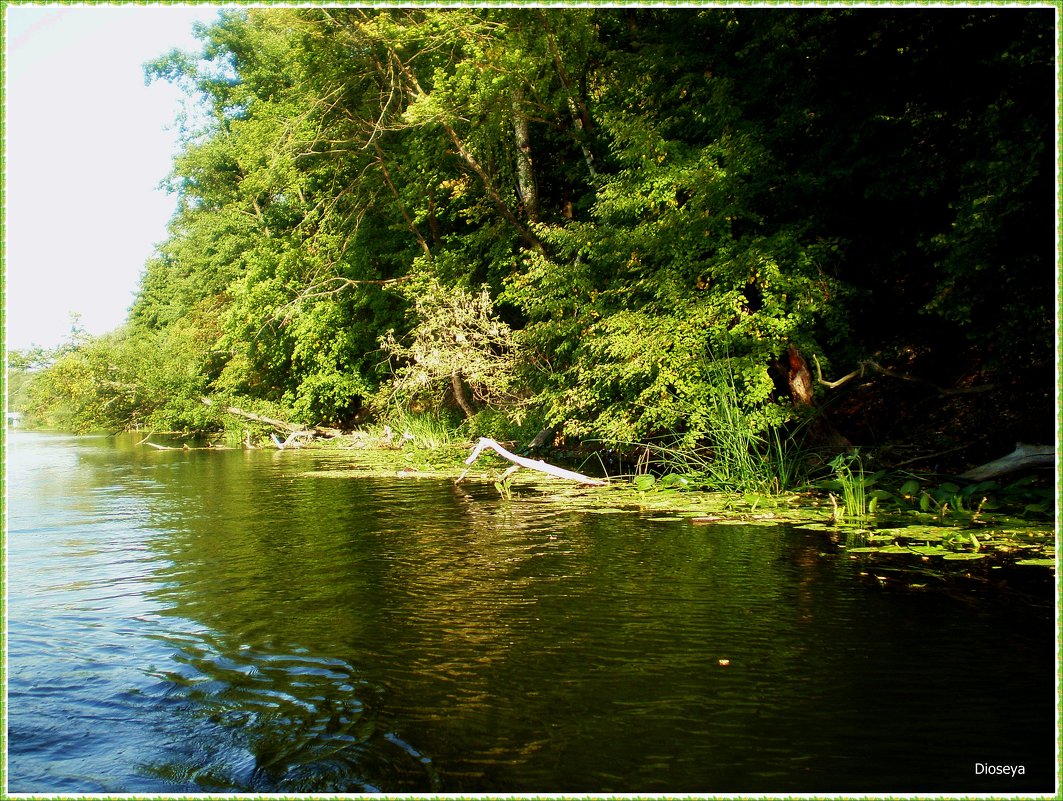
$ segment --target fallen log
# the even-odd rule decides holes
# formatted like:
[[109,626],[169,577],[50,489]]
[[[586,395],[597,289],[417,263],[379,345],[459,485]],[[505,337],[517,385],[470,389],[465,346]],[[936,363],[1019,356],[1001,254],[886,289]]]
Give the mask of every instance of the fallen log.
[[[287,431],[291,433],[302,430],[303,426],[285,421],[271,418],[261,415],[243,410],[233,406],[225,407],[225,412],[231,415],[267,425]],[[201,400],[203,404],[211,407],[215,406],[213,400],[204,396]]]
[[971,469],[960,475],[959,478],[975,481],[981,481],[1028,469],[1054,468],[1056,461],[1055,450],[1054,446],[1031,445],[1022,443],[1016,443],[1016,449],[1011,453],[998,459]]
[[[465,465],[472,465],[486,447],[492,450],[515,465],[544,473],[560,478],[575,481],[584,485],[602,486],[607,485],[605,481],[552,465],[540,460],[535,460],[519,456],[508,451],[492,439],[481,437],[471,454],[465,461]],[[464,479],[468,472],[467,468],[455,482],[457,483]]]
[[[342,432],[336,429],[319,426],[308,427],[303,425],[261,415],[232,406],[227,406],[224,410],[228,414],[283,430],[291,434],[303,434],[312,431],[323,436],[332,438],[341,436]],[[212,399],[203,396],[200,401],[205,405],[213,407],[214,403]]]
[[229,449],[221,446],[208,445],[206,446],[190,446],[186,444],[179,447],[162,445],[150,442],[145,439],[136,444],[142,444],[160,450],[179,450],[183,451],[202,450],[227,450]]

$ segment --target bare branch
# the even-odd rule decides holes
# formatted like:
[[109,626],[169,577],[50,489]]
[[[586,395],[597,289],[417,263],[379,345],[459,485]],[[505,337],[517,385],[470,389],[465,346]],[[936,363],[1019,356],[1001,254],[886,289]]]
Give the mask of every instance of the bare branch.
[[[577,482],[584,485],[603,486],[608,482],[551,465],[541,460],[534,460],[516,455],[505,449],[494,440],[489,438],[480,438],[469,458],[465,460],[465,464],[471,466],[485,448],[493,450],[502,457],[516,465],[557,477]],[[465,470],[455,483],[462,481],[469,470]]]
[[852,379],[859,376],[863,377],[864,371],[862,364],[860,368],[835,381],[828,381],[823,378],[821,367],[816,354],[811,354],[816,367],[817,377],[818,383],[832,389],[840,386]]
[[398,191],[391,179],[384,157],[384,152],[377,142],[373,143],[377,156],[377,162],[388,186],[394,195],[400,212],[408,227],[414,235],[425,254],[431,259],[432,254],[428,244],[409,215]]
[[924,379],[898,372],[884,367],[872,360],[861,360],[858,369],[835,381],[828,381],[823,378],[820,365],[814,353],[813,358],[816,366],[818,383],[832,389],[841,386],[856,377],[863,377],[868,369],[889,377],[929,387],[941,395],[945,396],[980,393],[994,390],[997,387],[993,384],[985,384],[973,387],[943,387]]

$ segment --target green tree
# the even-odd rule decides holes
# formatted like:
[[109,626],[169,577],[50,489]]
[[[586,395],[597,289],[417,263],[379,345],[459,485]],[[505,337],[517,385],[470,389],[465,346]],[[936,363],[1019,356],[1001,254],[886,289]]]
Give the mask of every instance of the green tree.
[[392,365],[393,380],[386,403],[397,402],[405,406],[425,398],[436,401],[449,389],[453,400],[468,418],[476,414],[475,402],[507,410],[519,420],[525,400],[521,392],[520,374],[523,355],[510,327],[496,315],[490,295],[485,287],[475,294],[462,288],[446,290],[434,277],[402,286],[402,294],[413,301],[414,327],[402,342],[390,331],[382,337],[381,344]]
[[[1039,9],[386,9],[323,7],[234,9],[200,30],[201,52],[168,54],[147,67],[149,77],[183,84],[195,106],[168,184],[181,200],[167,240],[148,264],[127,332],[94,348],[112,354],[129,347],[129,365],[103,381],[105,359],[88,345],[73,361],[56,360],[56,383],[102,392],[112,420],[194,420],[152,393],[171,379],[176,398],[203,393],[278,405],[304,423],[350,424],[382,385],[439,404],[458,387],[496,408],[531,409],[572,436],[632,441],[670,436],[690,450],[712,444],[728,418],[750,429],[750,443],[811,412],[814,356],[832,376],[872,359],[880,368],[833,416],[850,439],[864,441],[926,417],[929,436],[940,437],[951,416],[965,437],[992,418],[1000,438],[1051,419],[1053,63],[1050,11]],[[444,337],[446,325],[469,332],[494,325],[505,337],[470,352]],[[954,392],[990,384],[999,389],[966,406]],[[899,391],[935,386],[946,391],[934,404]],[[159,369],[137,361],[146,348],[160,349]],[[922,411],[897,424],[898,398]],[[446,343],[429,371],[425,343]],[[384,337],[394,358],[390,374],[379,350]],[[110,415],[84,401],[85,420]],[[922,379],[900,384],[883,372]]]

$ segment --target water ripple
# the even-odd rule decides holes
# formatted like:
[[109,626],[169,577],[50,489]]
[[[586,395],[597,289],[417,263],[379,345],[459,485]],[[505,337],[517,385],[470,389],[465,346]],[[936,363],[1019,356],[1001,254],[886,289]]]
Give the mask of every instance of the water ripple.
[[[356,462],[357,454],[157,451],[110,439],[21,438],[16,434],[9,461],[8,607],[9,791],[30,793],[655,792],[995,791],[1053,786],[1053,621],[1050,611],[895,592],[861,581],[854,563],[825,555],[816,533],[735,526],[694,526],[637,513],[602,514],[524,490],[504,502],[489,483],[322,477]],[[971,784],[971,758],[1028,763],[1029,783],[1022,788]]]
[[383,786],[400,788],[415,776],[412,786],[439,787],[431,760],[384,726],[377,712],[381,693],[352,665],[340,659],[317,657],[291,652],[264,652],[248,647],[222,650],[222,643],[208,636],[158,637],[175,648],[173,666],[151,674],[163,684],[171,713],[188,720],[191,728],[211,731],[211,748],[207,751],[181,749],[178,757],[145,767],[148,773],[171,781],[204,789],[240,792],[376,792]]

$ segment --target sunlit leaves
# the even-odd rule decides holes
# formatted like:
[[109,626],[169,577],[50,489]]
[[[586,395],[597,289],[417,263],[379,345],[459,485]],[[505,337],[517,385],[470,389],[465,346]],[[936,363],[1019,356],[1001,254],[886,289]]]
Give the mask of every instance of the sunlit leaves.
[[415,325],[408,335],[400,340],[390,331],[381,338],[382,351],[391,360],[394,376],[389,399],[407,405],[419,399],[439,397],[454,380],[467,383],[476,398],[484,403],[516,409],[520,406],[518,376],[522,353],[510,327],[496,315],[489,293],[484,289],[474,293],[460,288],[447,290],[436,279],[426,279],[403,288],[404,294],[412,300]]
[[[148,67],[149,76],[181,83],[200,106],[168,183],[182,203],[156,259],[149,262],[130,323],[155,344],[195,327],[202,386],[175,385],[174,392],[215,391],[281,404],[306,422],[349,420],[381,383],[432,404],[444,403],[455,372],[487,404],[536,404],[547,420],[574,435],[634,440],[672,431],[693,447],[720,430],[719,393],[732,392],[744,426],[758,437],[793,414],[780,359],[790,347],[851,363],[873,352],[932,352],[941,332],[997,348],[996,359],[1044,360],[1051,350],[1042,236],[1052,204],[1030,204],[1050,188],[1049,140],[1030,88],[1045,78],[1049,40],[1031,18],[978,9],[937,16],[917,12],[876,16],[857,10],[623,9],[387,9],[324,7],[235,9],[201,31],[202,53],[165,55]],[[394,372],[389,375],[379,342],[390,330]],[[83,361],[66,365],[69,386],[81,385]],[[132,396],[117,393],[110,408],[122,408]],[[154,406],[141,394],[128,408]]]

